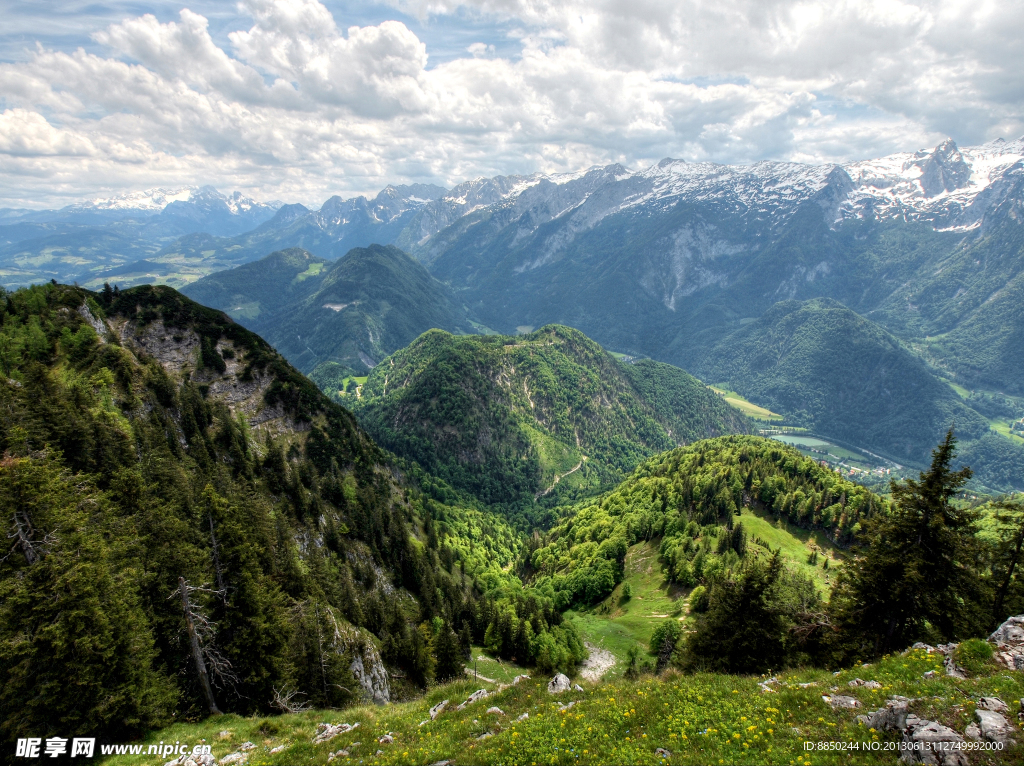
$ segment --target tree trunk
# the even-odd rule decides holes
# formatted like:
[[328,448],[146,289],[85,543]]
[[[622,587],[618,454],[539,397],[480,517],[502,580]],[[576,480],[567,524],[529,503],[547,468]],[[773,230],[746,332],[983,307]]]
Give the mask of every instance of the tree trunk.
[[188,595],[187,583],[183,577],[179,577],[179,586],[182,602],[184,615],[186,620],[192,654],[207,703],[211,715],[220,715],[221,711],[217,708],[214,698],[205,663],[203,659],[199,642],[194,623]]

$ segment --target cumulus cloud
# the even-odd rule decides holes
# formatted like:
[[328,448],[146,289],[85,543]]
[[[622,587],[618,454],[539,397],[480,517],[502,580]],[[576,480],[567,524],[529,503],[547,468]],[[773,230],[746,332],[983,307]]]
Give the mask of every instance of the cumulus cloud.
[[7,203],[48,202],[63,194],[177,183],[206,183],[315,204],[331,193],[371,192],[389,182],[426,181],[451,184],[479,174],[573,170],[589,164],[616,161],[635,166],[667,156],[741,163],[767,158],[817,162],[860,158],[927,145],[950,135],[965,144],[1024,132],[1024,83],[1017,73],[1024,8],[1020,4],[950,0],[718,0],[568,0],[393,0],[395,10],[436,26],[494,20],[515,31],[516,56],[482,36],[458,56],[433,66],[427,45],[405,24],[395,19],[346,28],[317,0],[242,0],[236,30],[216,41],[206,17],[185,7],[172,22],[144,14],[94,31],[101,53],[38,47],[26,61],[0,64],[0,168],[11,181],[0,186]]

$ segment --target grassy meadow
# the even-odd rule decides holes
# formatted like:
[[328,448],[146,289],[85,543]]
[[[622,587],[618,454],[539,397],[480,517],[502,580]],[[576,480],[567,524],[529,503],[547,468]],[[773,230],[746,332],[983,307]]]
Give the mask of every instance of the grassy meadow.
[[[338,711],[314,711],[267,718],[226,715],[194,723],[183,722],[151,734],[142,744],[162,742],[208,743],[219,760],[247,741],[257,746],[248,757],[247,766],[267,766],[333,763],[337,766],[382,764],[431,764],[448,759],[457,764],[508,764],[512,766],[625,763],[630,764],[891,764],[896,761],[897,735],[865,728],[855,716],[882,706],[893,694],[914,698],[910,711],[962,731],[973,719],[974,705],[979,696],[996,696],[1011,702],[1024,696],[1024,674],[985,664],[975,677],[957,681],[941,674],[941,654],[915,650],[834,674],[824,670],[797,670],[778,673],[776,682],[760,686],[765,678],[713,674],[645,676],[636,681],[617,680],[554,696],[546,692],[546,678],[532,678],[457,711],[453,708],[479,687],[470,679],[432,688],[421,700],[382,707],[364,706]],[[1018,744],[1003,751],[972,755],[972,763],[1020,763],[1024,749]],[[317,745],[312,741],[319,722],[359,724],[358,728]],[[162,761],[152,756],[113,756],[99,761],[107,766],[142,766]],[[833,693],[855,697],[863,706],[858,710],[834,710],[822,697]],[[432,722],[427,711],[447,698],[449,708]],[[881,683],[879,690],[848,685],[857,678]],[[847,743],[857,749],[818,749],[818,743]],[[939,676],[925,680],[925,672],[939,669]],[[389,733],[394,741],[382,745],[378,740]],[[655,754],[659,747],[669,751],[669,756]]]

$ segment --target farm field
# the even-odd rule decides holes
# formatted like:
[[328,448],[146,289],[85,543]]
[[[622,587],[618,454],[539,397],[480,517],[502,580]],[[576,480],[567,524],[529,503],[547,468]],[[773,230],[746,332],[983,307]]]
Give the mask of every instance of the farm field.
[[707,386],[720,395],[726,403],[748,416],[759,420],[772,421],[779,421],[784,420],[782,416],[756,404],[750,402],[741,395],[727,388],[723,385]]

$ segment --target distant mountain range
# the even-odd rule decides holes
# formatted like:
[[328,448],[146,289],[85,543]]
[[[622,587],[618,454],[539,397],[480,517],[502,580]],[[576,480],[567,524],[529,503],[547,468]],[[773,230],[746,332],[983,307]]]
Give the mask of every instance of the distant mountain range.
[[[199,192],[183,200],[168,192],[62,211],[46,222],[16,211],[0,214],[0,276],[4,283],[74,278],[89,286],[167,282],[226,311],[272,340],[291,361],[307,372],[328,360],[364,372],[427,329],[525,334],[552,323],[577,328],[608,349],[671,363],[779,408],[788,420],[920,464],[939,438],[940,422],[955,421],[972,443],[998,446],[1000,475],[1024,474],[1024,444],[1000,424],[968,408],[970,391],[998,393],[1018,417],[1024,416],[1024,360],[1017,351],[1024,335],[1024,138],[962,149],[949,139],[933,149],[854,163],[816,166],[779,162],[732,166],[667,159],[637,172],[615,164],[569,174],[479,178],[447,190],[434,186],[389,186],[373,199],[333,197],[315,212],[300,205],[249,207],[244,215],[264,218],[246,230],[203,226]],[[737,351],[789,336],[796,347],[816,348],[846,374],[823,376],[810,367],[792,366],[792,353],[763,369],[746,369]],[[231,276],[222,272],[297,246],[308,253],[301,262],[259,265]],[[393,245],[414,258],[379,252],[337,272],[350,249]],[[242,226],[242,206],[219,197],[224,218]],[[894,411],[913,412],[914,428],[894,435]],[[866,399],[874,404],[868,411],[833,406]],[[108,223],[84,225],[81,216],[110,216]],[[914,400],[917,384],[932,394]],[[1019,486],[1020,478],[991,486]]]

